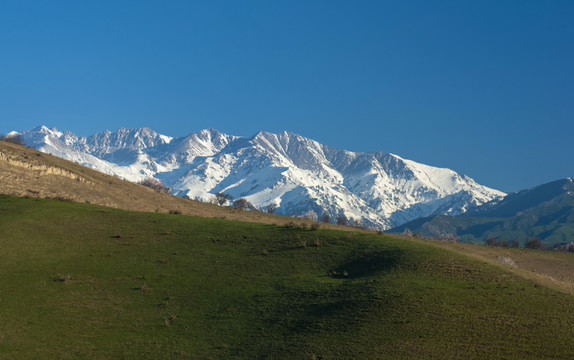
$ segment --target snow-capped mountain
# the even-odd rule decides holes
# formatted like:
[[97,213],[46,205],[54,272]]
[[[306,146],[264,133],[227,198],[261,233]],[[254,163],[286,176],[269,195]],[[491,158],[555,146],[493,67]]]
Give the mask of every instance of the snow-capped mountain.
[[494,238],[502,244],[517,241],[524,242],[533,238],[539,238],[547,245],[567,245],[574,239],[574,180],[570,178],[565,178],[510,194],[502,199],[498,199],[471,209],[465,213],[458,216],[452,216],[436,215],[414,220],[392,229],[393,233],[415,232],[423,236],[452,239],[458,238],[462,241],[477,243],[484,242],[488,238]]
[[276,134],[261,132],[249,138],[226,135],[210,128],[178,139],[161,135],[148,128],[138,129],[121,129],[114,133],[107,131],[87,137],[79,137],[69,132],[62,132],[42,126],[20,133],[27,144],[45,152],[133,181],[155,177],[171,188],[175,195],[208,201],[221,190],[235,198],[244,197],[256,207],[262,209],[269,205],[275,205],[278,213],[286,215],[303,214],[311,211],[320,216],[327,214],[333,219],[340,215],[359,221],[366,225],[387,229],[417,218],[437,214],[461,214],[469,209],[504,196],[502,192],[479,185],[473,179],[449,169],[432,167],[407,160],[393,154],[353,152],[334,148],[290,132]]

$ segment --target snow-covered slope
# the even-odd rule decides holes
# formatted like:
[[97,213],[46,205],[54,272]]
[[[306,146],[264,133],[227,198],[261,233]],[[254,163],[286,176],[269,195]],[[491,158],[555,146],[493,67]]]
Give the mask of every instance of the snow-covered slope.
[[432,167],[407,160],[393,154],[351,152],[330,147],[290,132],[276,134],[260,132],[250,138],[230,136],[209,128],[185,137],[173,138],[159,134],[149,129],[121,129],[114,133],[105,131],[86,138],[42,126],[22,132],[26,144],[41,150],[132,181],[155,177],[171,188],[174,194],[208,201],[220,190],[236,198],[243,197],[260,209],[276,204],[278,213],[287,215],[302,214],[312,211],[319,216],[327,214],[333,219],[341,215],[367,225],[387,229],[417,218],[437,214],[461,214],[469,209],[505,195],[501,192],[480,185],[470,178],[448,169]]

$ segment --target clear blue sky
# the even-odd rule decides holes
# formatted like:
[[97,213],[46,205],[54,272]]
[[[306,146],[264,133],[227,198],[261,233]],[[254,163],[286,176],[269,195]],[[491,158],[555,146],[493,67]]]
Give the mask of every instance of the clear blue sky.
[[85,136],[108,129],[148,127],[166,135],[181,136],[209,127],[234,135],[250,136],[260,130],[275,132],[289,130],[335,147],[356,151],[386,151],[426,164],[450,168],[475,178],[479,183],[509,192],[574,175],[574,0],[424,1],[153,1],[137,0],[59,1],[3,0],[0,4],[0,133],[46,125]]

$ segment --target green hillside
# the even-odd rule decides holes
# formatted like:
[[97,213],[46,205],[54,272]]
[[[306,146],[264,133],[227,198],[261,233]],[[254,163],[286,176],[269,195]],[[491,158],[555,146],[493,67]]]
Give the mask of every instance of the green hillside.
[[365,359],[388,358],[574,358],[574,298],[520,278],[501,267],[488,265],[440,248],[383,235],[304,229],[175,215],[132,212],[54,200],[0,197],[0,358],[13,359],[133,359]]

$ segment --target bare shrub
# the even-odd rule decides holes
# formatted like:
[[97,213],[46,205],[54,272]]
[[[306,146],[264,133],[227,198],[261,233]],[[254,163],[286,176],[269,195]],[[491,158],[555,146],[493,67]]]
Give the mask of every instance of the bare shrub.
[[169,214],[182,214],[182,211],[178,209],[174,209],[176,210],[169,210]]
[[153,178],[146,178],[148,179],[141,180],[138,184],[151,188],[159,192],[169,193],[171,189],[168,187],[162,184],[160,180]]
[[534,249],[541,249],[542,247],[542,240],[538,238],[533,238],[528,240],[527,240],[524,246],[525,248]]
[[301,218],[312,221],[316,221],[318,220],[318,216],[313,210],[309,210],[309,211],[302,215]]
[[574,242],[572,242],[568,244],[558,245],[558,246],[554,248],[554,250],[566,252],[574,252]]
[[349,219],[348,224],[348,225],[352,227],[359,228],[362,226],[361,221],[358,219]]
[[269,205],[265,208],[265,210],[266,212],[270,214],[276,213],[275,212],[277,209],[277,205],[275,204],[271,204]]
[[496,247],[500,246],[500,242],[498,240],[491,236],[488,236],[485,242],[487,246],[492,246]]
[[255,208],[251,203],[244,198],[240,198],[236,200],[233,202],[234,206],[235,207],[242,210],[253,209]]
[[330,219],[331,221],[329,214],[324,214],[321,218],[321,222],[326,223],[330,223]]
[[320,223],[318,222],[313,222],[311,225],[311,230],[318,230],[320,227]]
[[222,206],[226,204],[227,202],[232,200],[232,196],[224,192],[221,191],[216,194],[215,195],[216,201],[219,206]]
[[347,225],[348,220],[347,219],[344,215],[339,215],[336,220],[337,224],[337,225],[341,225],[343,226]]
[[497,239],[491,236],[489,236],[486,240],[486,245],[489,246],[499,247],[508,248],[516,248],[520,245],[519,244],[518,240],[509,241],[500,239]]
[[515,260],[512,258],[508,256],[499,256],[497,259],[500,264],[511,266],[515,266]]

